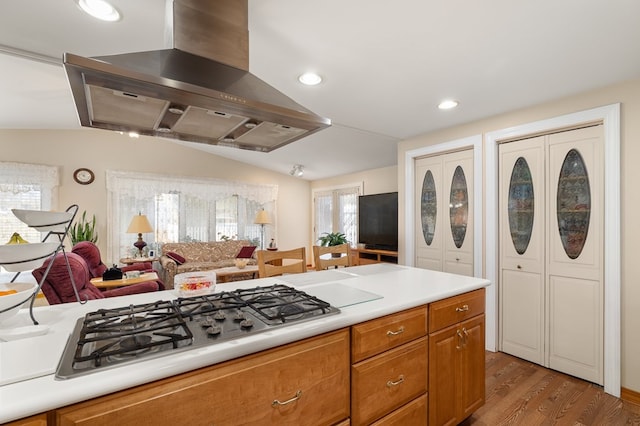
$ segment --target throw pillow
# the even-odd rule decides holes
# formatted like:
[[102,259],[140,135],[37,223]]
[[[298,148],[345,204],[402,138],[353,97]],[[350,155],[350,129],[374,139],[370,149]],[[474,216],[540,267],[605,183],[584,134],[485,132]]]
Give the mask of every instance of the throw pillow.
[[181,265],[185,263],[186,261],[186,259],[182,256],[174,252],[168,252],[167,251],[166,256],[173,260],[179,265]]
[[236,258],[251,258],[253,254],[256,249],[256,246],[243,246],[240,251],[236,256]]

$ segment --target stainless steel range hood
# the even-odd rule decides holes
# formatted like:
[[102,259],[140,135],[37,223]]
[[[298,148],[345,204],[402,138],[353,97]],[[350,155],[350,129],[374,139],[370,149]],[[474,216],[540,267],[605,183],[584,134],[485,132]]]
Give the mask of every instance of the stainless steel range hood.
[[64,65],[82,126],[171,138],[195,142],[268,152],[330,126],[330,120],[314,114],[274,88],[248,72],[247,0],[174,0],[172,4],[173,48],[169,49],[90,58],[64,53]]

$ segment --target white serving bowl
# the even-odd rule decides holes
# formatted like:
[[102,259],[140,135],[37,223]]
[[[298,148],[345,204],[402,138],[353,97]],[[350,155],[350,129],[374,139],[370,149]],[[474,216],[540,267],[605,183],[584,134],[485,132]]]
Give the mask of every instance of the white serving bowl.
[[16,290],[18,292],[16,293],[0,296],[0,311],[1,311],[14,305],[20,303],[19,305],[6,312],[0,313],[0,322],[12,317],[18,313],[24,302],[28,301],[36,286],[35,283],[23,283],[0,283],[0,291]]
[[73,219],[73,211],[64,212],[33,210],[17,209],[12,209],[13,214],[20,220],[27,225],[36,229],[41,232],[47,232],[51,231],[56,232],[64,232],[66,225]]
[[40,267],[48,256],[54,253],[60,243],[53,241],[51,242],[19,244],[10,244],[0,245],[0,265],[4,267],[8,272],[18,272],[30,270]]

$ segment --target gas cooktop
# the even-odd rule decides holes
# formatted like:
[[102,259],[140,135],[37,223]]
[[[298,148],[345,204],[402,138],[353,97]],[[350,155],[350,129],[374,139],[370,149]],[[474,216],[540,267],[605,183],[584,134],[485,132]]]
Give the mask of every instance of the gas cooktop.
[[66,379],[89,373],[209,345],[320,317],[340,313],[339,309],[319,299],[304,292],[282,284],[277,284],[266,287],[258,287],[177,299],[173,301],[161,301],[112,309],[102,309],[87,314],[79,319],[67,343],[56,372],[56,378]]

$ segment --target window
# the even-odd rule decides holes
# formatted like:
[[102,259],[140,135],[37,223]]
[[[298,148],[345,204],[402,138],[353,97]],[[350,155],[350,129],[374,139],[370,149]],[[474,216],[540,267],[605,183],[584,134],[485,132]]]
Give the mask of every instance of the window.
[[59,183],[58,168],[51,166],[6,162],[0,162],[0,244],[6,243],[14,232],[18,232],[24,239],[30,242],[39,242],[45,236],[32,228],[29,228],[12,213],[11,209],[50,210],[55,209],[55,203],[57,187]]
[[[120,257],[131,255],[134,250],[133,243],[136,239],[134,235],[125,233],[133,215],[141,213],[147,216],[153,229],[153,233],[145,234],[143,238],[150,248],[160,248],[161,244],[169,242],[214,241],[229,239],[249,240],[256,245],[260,245],[262,227],[254,222],[257,212],[263,208],[275,219],[276,185],[251,184],[217,179],[174,177],[125,172],[107,171],[108,206],[109,215],[107,249],[112,262],[117,262]],[[265,239],[275,238],[275,222],[265,228]]]
[[313,191],[314,209],[314,245],[323,233],[340,232],[346,235],[347,239],[353,247],[356,245],[358,238],[358,197],[362,192],[362,185],[358,184],[353,184],[338,188],[317,190]]

